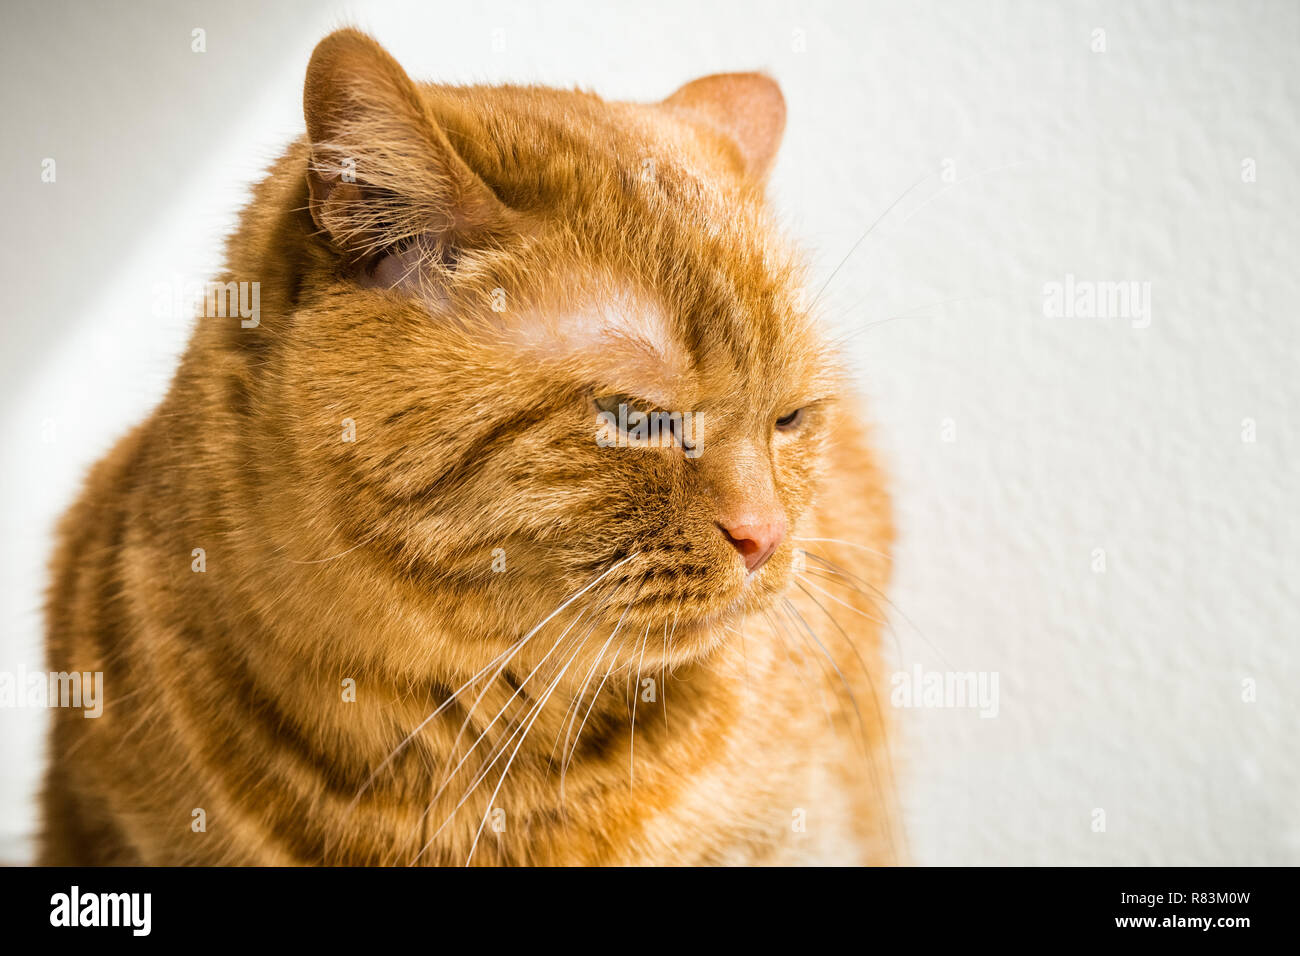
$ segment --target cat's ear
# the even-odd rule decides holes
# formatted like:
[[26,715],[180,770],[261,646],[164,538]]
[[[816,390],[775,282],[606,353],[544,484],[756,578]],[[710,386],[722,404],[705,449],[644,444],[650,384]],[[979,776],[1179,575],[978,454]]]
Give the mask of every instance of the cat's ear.
[[510,228],[513,215],[456,151],[419,91],[398,63],[373,38],[350,28],[327,35],[316,47],[307,70],[304,91],[304,111],[311,151],[308,178],[311,217],[348,262],[368,267],[413,243],[451,260],[457,248]]
[[784,131],[786,115],[785,101],[778,84],[772,79],[760,73],[749,72],[710,75],[688,83],[665,100],[663,105],[709,127],[730,140],[738,152],[743,174],[755,180],[763,181],[773,165]]

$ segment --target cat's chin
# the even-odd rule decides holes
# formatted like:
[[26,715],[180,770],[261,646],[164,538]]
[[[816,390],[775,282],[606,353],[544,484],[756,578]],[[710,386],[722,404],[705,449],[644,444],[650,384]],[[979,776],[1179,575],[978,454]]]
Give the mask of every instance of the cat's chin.
[[676,661],[684,661],[705,655],[739,636],[748,618],[755,617],[761,619],[764,614],[771,613],[780,600],[788,582],[774,575],[765,580],[759,575],[750,575],[743,580],[735,591],[721,598],[715,606],[701,608],[688,613],[678,613],[675,617],[648,619],[629,629],[639,634],[648,626],[651,632],[661,631],[670,635],[667,654]]

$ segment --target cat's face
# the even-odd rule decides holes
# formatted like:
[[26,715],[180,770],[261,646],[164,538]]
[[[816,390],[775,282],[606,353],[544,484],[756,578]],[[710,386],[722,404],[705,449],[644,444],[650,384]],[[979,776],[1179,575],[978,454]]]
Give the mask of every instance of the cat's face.
[[[762,206],[761,187],[784,121],[776,86],[756,75],[698,81],[662,105],[634,106],[551,90],[414,87],[371,41],[345,33],[334,49],[318,52],[307,81],[308,124],[313,146],[312,211],[338,261],[308,290],[282,345],[285,407],[295,409],[293,446],[315,491],[350,539],[381,555],[406,582],[466,611],[463,618],[520,630],[562,607],[614,635],[614,652],[631,652],[671,631],[675,654],[697,654],[722,624],[772,603],[789,583],[797,530],[810,505],[834,422],[836,371],[799,301],[798,268],[775,237]],[[338,440],[343,419],[354,422],[355,441]],[[741,111],[740,131],[722,125],[731,110]]]

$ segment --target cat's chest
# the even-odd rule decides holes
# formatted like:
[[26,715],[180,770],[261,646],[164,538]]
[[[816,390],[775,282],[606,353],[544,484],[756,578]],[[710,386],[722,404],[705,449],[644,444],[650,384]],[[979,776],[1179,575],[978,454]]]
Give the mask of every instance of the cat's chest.
[[859,865],[866,857],[856,816],[862,810],[853,775],[845,773],[843,760],[849,757],[837,743],[814,742],[800,732],[810,728],[797,716],[782,726],[779,720],[752,733],[739,732],[717,760],[682,779],[675,799],[646,816],[641,834],[626,862],[679,865]]

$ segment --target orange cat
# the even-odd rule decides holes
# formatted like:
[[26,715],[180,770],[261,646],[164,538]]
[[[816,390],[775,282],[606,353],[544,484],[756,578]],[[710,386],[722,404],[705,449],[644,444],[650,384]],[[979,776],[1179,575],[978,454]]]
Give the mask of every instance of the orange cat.
[[798,261],[776,237],[762,193],[784,126],[784,101],[775,83],[755,73],[704,77],[657,104],[609,103],[589,94],[540,88],[417,86],[370,37],[344,29],[319,44],[305,77],[306,138],[294,144],[258,187],[228,250],[228,289],[257,289],[255,315],[201,318],[165,402],[100,464],[62,525],[48,610],[51,669],[104,672],[104,716],[58,711],[44,795],[43,863],[191,864],[682,864],[897,861],[901,854],[881,705],[878,641],[891,535],[887,496],[825,340],[801,303]]

